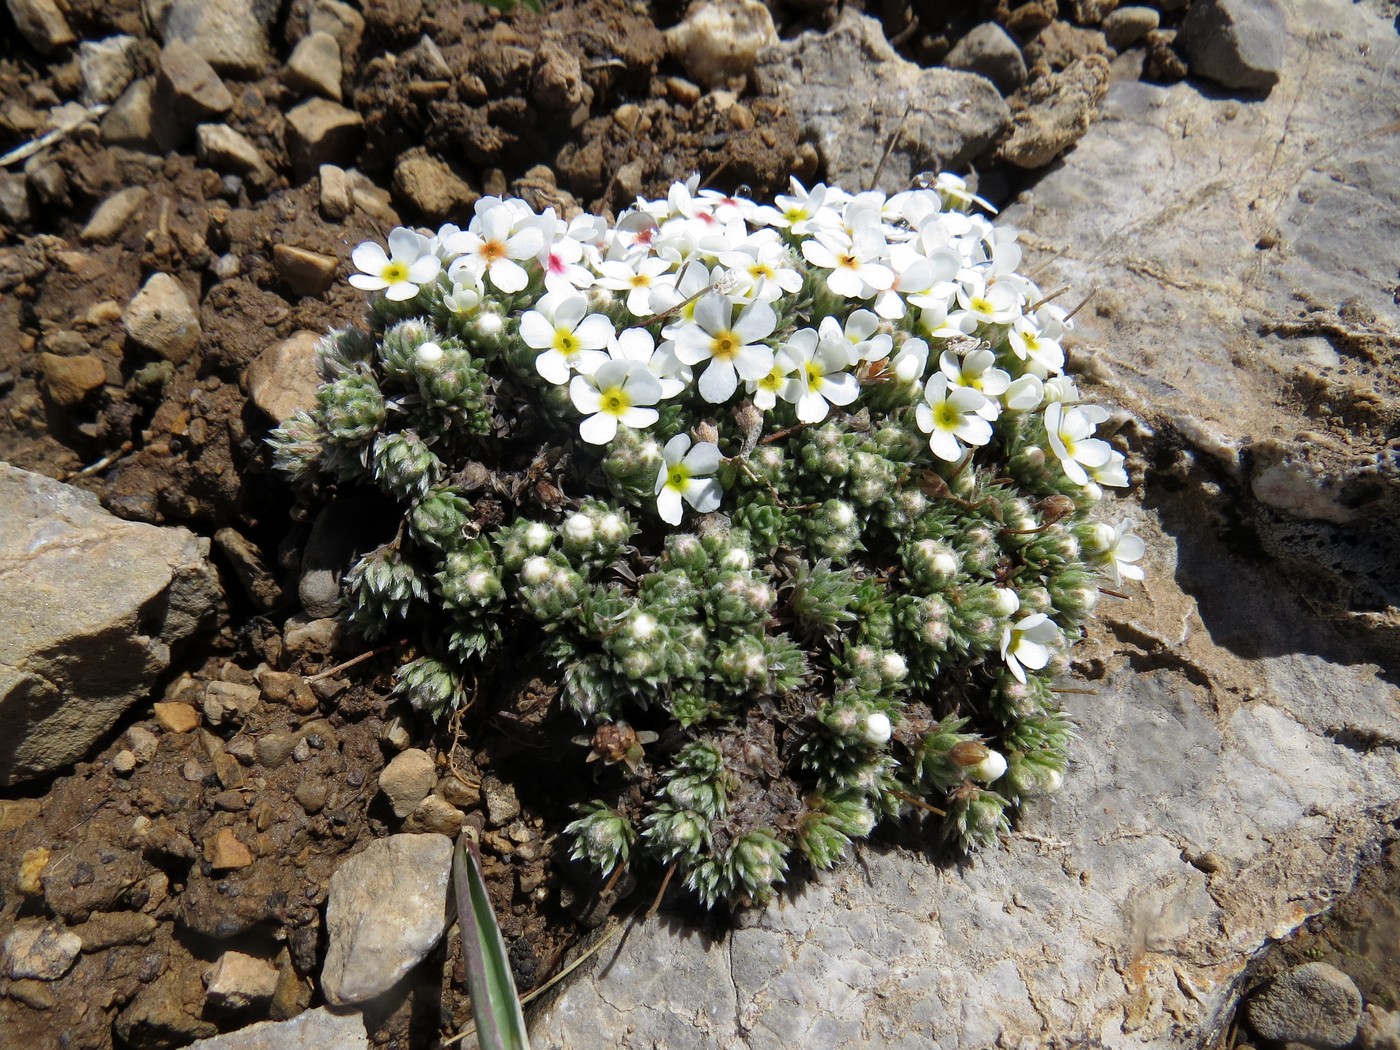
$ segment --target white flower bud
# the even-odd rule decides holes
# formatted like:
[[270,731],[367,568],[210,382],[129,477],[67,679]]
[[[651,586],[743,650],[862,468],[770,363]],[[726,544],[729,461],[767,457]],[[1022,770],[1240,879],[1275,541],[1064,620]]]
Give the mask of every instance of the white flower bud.
[[550,577],[552,566],[543,556],[533,556],[525,560],[521,568],[521,578],[527,585],[538,585],[543,583]]
[[479,335],[485,338],[493,338],[500,335],[504,328],[504,321],[499,315],[489,312],[485,312],[476,320],[476,327]]
[[553,531],[541,521],[531,521],[524,531],[524,541],[527,548],[533,551],[543,551],[549,547],[553,538]]
[[1063,784],[1063,776],[1058,770],[1052,769],[1046,769],[1042,774],[1040,779],[1042,789],[1045,794],[1053,794],[1059,791]]
[[626,533],[625,525],[619,515],[610,512],[602,516],[597,523],[598,538],[603,542],[610,545],[621,543]]
[[488,572],[480,568],[469,573],[465,580],[466,589],[473,597],[480,598],[486,596],[491,593],[494,577]]
[[1020,600],[1013,589],[997,587],[995,591],[995,608],[998,614],[1004,617],[1009,617],[1015,614],[1020,608]]
[[892,727],[889,717],[880,711],[871,714],[865,719],[863,735],[865,740],[872,745],[878,746],[888,742],[892,734]]
[[854,511],[849,505],[843,502],[839,502],[832,509],[830,515],[831,523],[836,527],[843,530],[849,528],[854,520]]
[[570,516],[564,523],[564,536],[566,540],[581,546],[592,542],[595,530],[592,520],[586,515],[582,513],[577,513]]
[[629,635],[633,641],[642,642],[646,641],[653,637],[657,628],[657,621],[651,615],[644,613],[637,613],[632,619],[628,627]]
[[997,752],[989,749],[988,755],[980,763],[967,769],[967,775],[972,779],[987,784],[993,783],[1006,773],[1007,762],[1004,756]]
[[906,661],[899,653],[887,652],[881,657],[880,666],[882,677],[889,682],[897,682],[902,680],[906,677],[908,670]]
[[724,554],[721,560],[721,564],[723,568],[734,571],[745,571],[752,567],[752,560],[747,551],[739,547],[730,547]]
[[941,576],[952,576],[957,572],[958,564],[954,553],[943,551],[936,554],[931,561],[931,569]]
[[434,366],[442,360],[444,353],[440,345],[434,342],[425,342],[418,347],[415,353],[415,360],[418,365],[425,368]]

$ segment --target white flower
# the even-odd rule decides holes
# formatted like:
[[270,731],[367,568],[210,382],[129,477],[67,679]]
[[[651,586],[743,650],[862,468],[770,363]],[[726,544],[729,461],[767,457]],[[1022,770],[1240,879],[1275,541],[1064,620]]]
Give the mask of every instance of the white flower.
[[833,294],[852,299],[869,299],[877,293],[891,287],[895,278],[894,271],[884,264],[887,254],[886,237],[878,227],[865,226],[848,235],[842,230],[822,231],[815,238],[802,242],[803,256],[814,266],[832,271],[827,278],[827,286]]
[[1131,533],[1135,523],[1126,519],[1119,522],[1116,526],[1105,523],[1096,523],[1094,533],[1096,542],[1101,552],[1107,556],[1106,570],[1116,587],[1121,587],[1123,579],[1145,580],[1145,568],[1138,564],[1145,552],[1145,545],[1142,539]]
[[1102,468],[1108,464],[1113,450],[1105,441],[1091,437],[1097,424],[1107,418],[1107,411],[1097,406],[1080,406],[1066,407],[1064,403],[1056,401],[1048,405],[1045,411],[1044,422],[1052,449],[1058,458],[1067,477],[1076,484],[1087,485],[1090,480],[1085,468]]
[[675,397],[685,389],[690,379],[690,369],[680,363],[667,348],[669,343],[657,348],[649,331],[641,328],[629,328],[618,334],[607,350],[612,359],[634,362],[648,369],[660,381],[661,399]]
[[1004,393],[1010,385],[1011,379],[1008,373],[995,367],[995,355],[990,349],[978,348],[969,351],[960,358],[951,350],[944,350],[940,357],[940,369],[954,385],[975,389],[987,398],[987,404],[979,413],[989,421],[995,421],[1000,413],[1000,404],[993,399]]
[[448,250],[458,256],[449,273],[455,278],[464,269],[488,279],[497,290],[509,294],[523,290],[529,282],[529,274],[518,262],[533,259],[544,249],[544,237],[537,225],[525,225],[517,232],[512,231],[517,219],[514,210],[503,202],[478,211],[468,230],[452,236],[447,243]]
[[1007,333],[1008,343],[1017,357],[1031,365],[1042,377],[1059,373],[1064,367],[1064,353],[1058,341],[1044,337],[1040,333],[1036,324],[1031,319],[1021,318],[1015,321]]
[[522,316],[519,329],[521,338],[528,347],[545,351],[536,358],[536,369],[543,378],[558,385],[568,382],[571,370],[586,373],[593,371],[608,358],[604,351],[615,335],[612,322],[603,314],[592,314],[585,317],[587,302],[584,296],[571,292],[550,292],[541,297],[533,309]]
[[1044,394],[1044,386],[1039,378],[1028,373],[1011,382],[1002,394],[1002,402],[1006,410],[1024,412],[1034,410],[1041,405]]
[[1024,617],[1014,625],[1009,625],[1004,629],[1000,649],[1002,655],[1013,675],[1022,683],[1026,682],[1025,669],[1038,670],[1046,667],[1050,657],[1049,647],[1059,642],[1061,637],[1058,627],[1043,613],[1037,613]]
[[759,341],[770,335],[776,326],[776,315],[769,305],[757,301],[744,307],[737,318],[732,318],[732,304],[725,296],[712,292],[702,296],[695,305],[694,324],[683,326],[675,335],[675,354],[682,363],[693,366],[708,360],[709,364],[698,380],[698,391],[707,402],[718,404],[727,401],[734,393],[739,379],[758,380],[770,371],[774,361],[772,349]]
[[378,243],[363,242],[352,251],[352,261],[361,272],[350,276],[349,281],[354,287],[368,291],[384,290],[386,298],[397,302],[414,298],[422,285],[435,279],[441,268],[441,261],[435,253],[435,241],[400,226],[391,232],[388,239],[390,251],[388,255]]
[[998,614],[1005,617],[1009,617],[1018,611],[1020,607],[1020,601],[1014,589],[1003,587],[996,587],[994,591],[994,605]]
[[991,784],[1004,775],[1007,769],[1007,760],[1002,754],[994,750],[988,749],[988,755],[977,764],[965,770],[970,779],[986,784]]
[[723,490],[718,480],[707,476],[717,469],[722,459],[718,446],[710,442],[700,442],[691,449],[691,440],[686,434],[680,434],[669,440],[663,451],[664,463],[658,475],[655,489],[658,511],[663,520],[672,525],[680,524],[683,514],[682,498],[702,514],[719,508]]
[[1093,484],[1101,486],[1118,487],[1125,487],[1129,484],[1125,467],[1125,458],[1122,453],[1112,450],[1108,460],[1103,466],[1086,468]]
[[[796,402],[796,413],[800,422],[811,424],[822,422],[829,413],[831,405],[845,406],[854,401],[860,393],[860,382],[844,369],[850,366],[847,341],[843,338],[821,339],[815,329],[803,328],[794,333],[776,356],[785,357],[794,364],[793,372],[800,392]],[[791,401],[791,397],[784,393],[785,399]]]
[[[824,184],[815,185],[809,193],[796,178],[790,178],[791,194],[776,196],[773,206],[761,206],[755,209],[755,221],[776,227],[787,229],[795,236],[806,236],[821,224],[817,217],[822,213],[828,189]],[[829,222],[835,222],[835,212],[828,209],[827,216]]]
[[576,408],[587,417],[580,423],[580,435],[589,444],[605,444],[614,438],[619,423],[636,429],[646,428],[657,420],[658,412],[652,407],[661,397],[661,381],[643,365],[630,361],[610,359],[604,362],[592,374],[575,376],[569,386],[570,397]]
[[460,315],[472,313],[481,305],[484,291],[479,278],[469,272],[463,272],[458,275],[465,280],[454,281],[452,291],[443,296],[443,305],[454,313]]
[[829,315],[823,318],[818,329],[823,340],[839,341],[843,339],[849,344],[848,349],[849,363],[854,366],[862,362],[874,362],[888,357],[892,347],[892,336],[880,330],[880,317],[870,310],[860,309],[852,312],[846,319],[844,325],[835,317]]
[[889,741],[892,735],[892,726],[888,715],[881,712],[874,712],[866,717],[863,727],[863,736],[867,743],[876,746],[881,745]]
[[987,399],[979,391],[966,387],[952,386],[944,373],[938,372],[929,379],[925,387],[924,400],[915,407],[916,422],[923,432],[930,434],[930,449],[940,458],[949,462],[956,462],[963,454],[963,443],[975,447],[987,444],[992,438],[992,425],[980,414]]
[[530,585],[538,585],[544,583],[551,576],[552,566],[547,559],[537,554],[526,559],[521,567],[521,580]]
[[778,396],[793,404],[803,395],[803,385],[795,375],[801,363],[793,356],[779,352],[775,354],[773,367],[768,374],[759,379],[746,381],[746,389],[752,396],[754,406],[765,413],[775,408]]
[[604,261],[599,268],[599,276],[596,283],[601,287],[627,293],[626,304],[629,311],[636,317],[647,317],[651,315],[650,299],[653,288],[673,284],[677,277],[671,272],[671,262],[655,257],[635,256],[627,261]]
[[719,253],[717,260],[721,266],[729,268],[735,280],[735,294],[745,300],[775,301],[785,293],[792,295],[800,291],[803,284],[803,276],[793,266],[789,252],[773,230],[763,230],[752,235],[729,250]]

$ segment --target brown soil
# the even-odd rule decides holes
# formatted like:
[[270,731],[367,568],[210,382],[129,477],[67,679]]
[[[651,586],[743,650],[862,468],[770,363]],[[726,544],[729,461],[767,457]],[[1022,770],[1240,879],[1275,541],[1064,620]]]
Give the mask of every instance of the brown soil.
[[[250,684],[259,665],[313,677],[362,652],[362,643],[287,639],[282,626],[296,611],[296,570],[308,530],[286,485],[271,473],[263,440],[271,426],[239,386],[245,366],[272,343],[302,329],[321,331],[357,320],[365,297],[340,279],[320,296],[295,295],[273,265],[273,247],[287,244],[348,260],[351,248],[399,223],[466,222],[470,199],[458,199],[449,215],[417,209],[393,176],[401,155],[426,150],[477,193],[515,193],[539,208],[614,210],[697,170],[714,185],[769,196],[789,178],[822,175],[778,100],[739,93],[740,106],[687,84],[660,36],[685,5],[573,0],[551,3],[543,16],[502,14],[469,0],[382,0],[368,7],[364,36],[347,60],[344,101],[365,119],[365,143],[353,162],[382,192],[338,222],[322,218],[318,177],[299,178],[288,152],[286,112],[299,101],[272,66],[261,80],[227,81],[235,102],[225,121],[255,144],[273,175],[266,179],[224,177],[197,162],[190,141],[163,155],[111,145],[82,130],[41,154],[29,221],[0,229],[0,460],[90,489],[119,517],[188,527],[206,536],[230,527],[250,542],[279,585],[242,580],[216,546],[230,599],[222,630],[186,659],[158,699],[194,700],[210,680]],[[460,781],[463,807],[499,782],[515,786],[521,811],[483,833],[486,871],[522,992],[544,982],[629,885],[608,892],[558,847],[570,802],[588,798],[592,767],[556,761],[574,745],[556,720],[544,720],[557,686],[533,678],[487,684],[475,706],[449,727],[419,721],[387,695],[393,668],[412,652],[404,645],[315,681],[317,708],[304,712],[264,701],[239,721],[180,734],[160,727],[145,707],[117,730],[142,725],[160,738],[155,758],[126,774],[115,770],[116,734],[88,761],[49,783],[23,785],[0,798],[0,931],[22,917],[51,915],[83,928],[84,955],[58,982],[0,980],[0,1045],[83,1049],[172,1047],[265,1018],[285,1018],[319,1002],[320,918],[330,872],[368,840],[400,829],[377,788],[391,719],[408,717],[412,739]],[[461,1030],[470,1017],[460,954],[450,936],[434,957],[365,1016],[375,1046],[420,1048]],[[74,48],[46,58],[28,49],[0,10],[0,154],[33,138],[47,109],[76,97],[81,77]],[[203,337],[192,359],[171,368],[126,339],[121,310],[156,271],[173,274],[199,308]],[[251,1014],[211,1012],[200,974],[228,948],[277,962],[283,978],[270,1008]],[[932,63],[981,11],[1008,19],[1031,8],[969,4],[899,15],[888,29],[909,57]],[[63,6],[80,39],[136,35],[138,72],[150,74],[158,53],[137,1],[68,0]],[[57,401],[41,367],[42,353],[98,358],[106,381],[75,406]],[[133,185],[150,193],[111,243],[86,243],[78,236],[100,202]],[[774,8],[782,35],[829,23],[836,7],[821,0],[791,0]],[[204,848],[224,828],[252,849],[251,865],[216,871]],[[304,32],[311,2],[292,0],[272,35],[279,63]],[[39,894],[23,892],[21,866],[46,848],[51,856]]]

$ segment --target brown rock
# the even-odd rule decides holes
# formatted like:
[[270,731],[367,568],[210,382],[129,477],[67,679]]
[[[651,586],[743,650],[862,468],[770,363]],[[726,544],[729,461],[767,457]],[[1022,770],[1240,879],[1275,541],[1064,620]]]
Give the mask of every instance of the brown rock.
[[175,702],[158,702],[153,705],[156,722],[169,732],[184,733],[194,730],[199,724],[199,714],[192,705]]
[[303,38],[296,46],[287,63],[283,77],[288,86],[299,92],[319,94],[339,102],[342,98],[341,80],[343,73],[340,47],[335,37],[325,31],[316,31]]
[[354,207],[354,196],[353,185],[344,169],[332,164],[324,164],[319,167],[320,207],[323,218],[332,221],[339,221],[351,213]]
[[61,407],[70,408],[77,406],[91,393],[104,385],[106,378],[105,367],[100,359],[90,355],[62,357],[44,351],[40,358],[47,391],[51,399]]
[[151,195],[145,187],[129,187],[110,196],[99,205],[80,234],[80,239],[88,243],[105,243],[117,237],[135,213],[143,206]]
[[454,836],[461,830],[466,815],[462,811],[437,794],[429,794],[413,811],[405,822],[404,831],[415,833],[436,833]]
[[214,870],[229,870],[245,868],[253,863],[252,853],[237,837],[231,828],[223,828],[205,841],[204,856]]
[[404,819],[426,798],[436,783],[436,770],[433,758],[421,749],[408,749],[398,755],[386,765],[379,777],[379,788],[388,799],[396,815]]
[[1107,90],[1109,78],[1109,62],[1101,55],[1090,55],[1075,61],[1062,72],[1046,75],[1029,83],[1012,101],[1013,135],[998,149],[997,158],[1026,169],[1038,168],[1048,164],[1082,137],[1096,117],[1098,104]]
[[44,55],[52,54],[57,49],[74,43],[77,38],[68,24],[60,7],[54,0],[25,0],[18,2],[11,0],[7,5],[19,31],[34,49]]
[[175,39],[160,52],[159,73],[152,107],[164,118],[154,121],[155,138],[162,148],[174,148],[186,140],[194,125],[227,112],[233,105],[232,95],[209,63],[185,43]]
[[273,249],[273,262],[279,276],[295,294],[303,296],[318,296],[327,291],[335,279],[339,261],[336,257],[293,246],[278,244]]
[[318,703],[311,687],[302,676],[295,673],[266,670],[257,677],[265,699],[271,702],[285,703],[298,713],[308,713],[316,709]]
[[317,171],[320,165],[328,163],[344,163],[354,157],[363,137],[363,120],[358,114],[326,99],[313,99],[294,108],[287,114],[287,146],[298,180],[305,180]]
[[270,1000],[277,988],[279,976],[276,968],[264,960],[235,951],[226,951],[209,971],[207,979],[207,999],[213,1005],[227,1009],[245,1009],[254,1004]]
[[264,186],[272,182],[273,172],[256,146],[242,134],[224,124],[199,124],[196,129],[196,154],[201,163],[216,170],[247,176],[255,185]]
[[112,106],[102,119],[100,129],[102,140],[107,143],[134,146],[145,146],[153,143],[153,127],[152,114],[154,90],[151,80],[147,78],[134,81]]
[[401,158],[394,172],[393,185],[395,194],[409,203],[431,221],[436,222],[465,213],[478,198],[478,194],[443,162],[420,151],[413,151]]
[[311,32],[324,32],[330,34],[336,41],[342,56],[351,57],[358,51],[365,28],[364,18],[355,8],[338,0],[316,0],[308,18],[308,27]]
[[89,953],[120,945],[150,942],[158,924],[153,916],[137,912],[95,912],[88,921],[72,926],[70,930],[82,940],[82,952]]
[[190,356],[201,337],[200,321],[183,288],[175,278],[165,273],[157,273],[152,275],[129,304],[124,316],[124,325],[132,340],[175,364],[180,364]]

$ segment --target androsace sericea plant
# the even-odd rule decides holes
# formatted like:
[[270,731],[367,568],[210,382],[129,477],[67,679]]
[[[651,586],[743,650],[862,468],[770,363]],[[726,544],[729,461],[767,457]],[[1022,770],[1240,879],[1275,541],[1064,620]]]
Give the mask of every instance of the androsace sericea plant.
[[271,437],[277,463],[311,493],[373,489],[403,509],[397,536],[356,563],[345,578],[349,619],[366,638],[417,637],[423,654],[399,667],[396,688],[418,708],[443,718],[464,702],[473,675],[551,664],[561,684],[557,716],[582,721],[588,747],[550,761],[598,761],[596,788],[568,829],[574,853],[607,874],[620,866],[674,868],[704,904],[764,902],[798,862],[827,870],[880,821],[913,814],[964,851],[994,843],[1018,801],[1059,787],[1073,731],[1050,686],[1106,582],[1141,578],[1142,545],[1127,522],[1095,522],[1104,487],[1127,485],[1123,455],[1094,433],[1108,417],[1063,373],[1066,313],[1020,273],[1016,235],[972,211],[979,202],[959,177],[943,175],[896,195],[797,185],[768,205],[678,182],[663,200],[641,200],[615,220],[535,212],[520,200],[483,197],[466,229],[393,230],[388,245],[356,248],[354,284],[372,293],[367,325],[331,333],[320,348],[323,383],[314,409],[294,415]]

